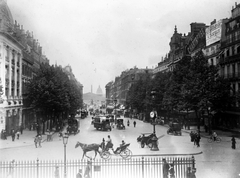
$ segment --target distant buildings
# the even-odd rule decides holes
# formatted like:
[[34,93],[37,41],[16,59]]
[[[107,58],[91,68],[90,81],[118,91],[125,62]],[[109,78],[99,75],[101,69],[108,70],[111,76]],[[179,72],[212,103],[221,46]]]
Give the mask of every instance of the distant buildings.
[[[210,25],[206,25],[205,23],[199,23],[195,22],[190,24],[191,31],[187,34],[183,35],[177,31],[177,27],[175,26],[173,35],[170,40],[170,50],[163,59],[159,62],[157,67],[150,72],[154,75],[160,72],[168,72],[172,71],[177,63],[182,59],[186,57],[193,57],[197,52],[201,51],[204,53],[208,60],[209,65],[214,65],[219,67],[219,75],[231,81],[231,86],[233,90],[233,94],[240,92],[240,4],[235,3],[235,5],[231,11],[231,17],[229,18],[212,21]],[[124,104],[126,100],[127,93],[132,83],[137,80],[136,75],[136,71],[142,69],[130,69],[130,70],[122,72],[121,76],[115,78],[115,81],[109,82],[106,86],[106,99],[107,105],[113,103],[116,98],[117,103]],[[240,128],[240,108],[239,101],[236,101],[235,106],[233,106],[231,110],[223,112],[220,118],[214,118],[215,126],[238,127]]]
[[129,89],[133,83],[141,79],[145,79],[148,74],[152,75],[153,71],[153,69],[149,69],[147,68],[143,69],[139,69],[136,67],[135,67],[128,70],[122,72],[120,76],[116,77],[115,76],[115,81],[110,82],[105,86],[106,92],[106,105],[108,108],[108,105],[112,107],[115,103],[118,105],[123,105],[123,107],[126,103],[127,94],[129,90]]

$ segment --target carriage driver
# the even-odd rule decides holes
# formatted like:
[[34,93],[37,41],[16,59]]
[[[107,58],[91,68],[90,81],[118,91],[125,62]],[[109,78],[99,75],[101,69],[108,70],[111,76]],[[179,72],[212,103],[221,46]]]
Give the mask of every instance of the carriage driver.
[[108,135],[106,147],[105,147],[107,151],[109,148],[112,148],[113,152],[114,152],[112,140],[111,141],[110,135]]
[[124,147],[125,143],[123,139],[122,142],[119,147],[118,146],[114,152],[114,154],[118,153],[118,149],[119,151],[123,145]]

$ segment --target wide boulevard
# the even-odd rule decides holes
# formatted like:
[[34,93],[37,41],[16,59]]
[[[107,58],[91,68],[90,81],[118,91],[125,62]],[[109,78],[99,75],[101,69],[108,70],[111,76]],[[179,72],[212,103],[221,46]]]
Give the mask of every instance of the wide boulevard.
[[[83,153],[80,147],[75,148],[77,141],[88,144],[93,143],[99,143],[99,145],[104,137],[106,141],[109,134],[112,139],[115,149],[123,140],[127,143],[131,143],[129,148],[133,153],[133,155],[165,154],[192,154],[201,152],[203,154],[195,155],[197,172],[195,176],[200,177],[208,178],[219,177],[240,177],[240,150],[239,146],[240,140],[236,140],[238,145],[236,150],[231,150],[231,138],[228,136],[220,135],[222,139],[221,143],[207,143],[207,137],[202,136],[199,147],[194,146],[190,139],[189,132],[183,131],[181,136],[168,135],[166,132],[168,128],[165,126],[156,125],[156,134],[158,137],[163,136],[159,140],[159,151],[153,151],[146,147],[142,149],[137,141],[137,137],[143,133],[153,133],[153,127],[150,123],[145,123],[139,120],[135,119],[124,118],[125,130],[119,130],[115,127],[110,131],[100,131],[95,129],[91,123],[91,116],[89,116],[84,119],[80,119],[80,133],[76,135],[71,135],[68,140],[67,149],[67,159],[73,159],[71,160],[81,159]],[[56,160],[63,159],[64,149],[62,140],[55,134],[52,142],[43,142],[41,148],[35,148],[33,138],[37,133],[34,131],[24,131],[23,135],[21,135],[19,140],[12,142],[9,136],[7,141],[0,140],[1,145],[0,149],[1,153],[0,160],[34,160],[38,159],[45,160]],[[94,158],[94,152],[89,152],[88,155]],[[136,127],[133,127],[133,123],[134,119],[137,122]],[[127,126],[127,120],[130,120],[130,127]],[[96,158],[101,159],[98,154]]]

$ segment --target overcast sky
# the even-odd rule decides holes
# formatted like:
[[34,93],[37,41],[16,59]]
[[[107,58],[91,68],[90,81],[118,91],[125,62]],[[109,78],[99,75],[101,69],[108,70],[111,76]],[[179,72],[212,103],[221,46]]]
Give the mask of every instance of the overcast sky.
[[64,66],[70,65],[77,80],[83,84],[84,88],[84,93],[90,92],[92,84],[94,94],[100,85],[105,94],[105,85],[109,82],[114,80],[116,76],[120,76],[121,72],[136,66],[139,68],[152,68],[157,66],[157,63],[161,61],[161,57],[166,55],[169,51],[169,46],[170,38],[174,31],[174,27],[176,24],[178,32],[184,34],[190,32],[190,23],[195,22],[201,22],[209,25],[211,21],[230,17],[232,7],[240,0],[157,0],[8,0],[7,2],[13,17],[26,30],[33,32],[34,38],[38,40],[43,48],[44,53],[50,61],[50,64],[56,64]]

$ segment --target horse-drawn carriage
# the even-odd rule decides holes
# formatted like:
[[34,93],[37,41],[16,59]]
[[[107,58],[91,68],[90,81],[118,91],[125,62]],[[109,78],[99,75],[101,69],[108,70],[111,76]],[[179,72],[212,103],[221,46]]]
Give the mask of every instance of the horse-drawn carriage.
[[181,128],[182,130],[182,125],[179,123],[170,123],[169,125],[169,129],[167,130],[167,134],[180,135],[181,136],[182,135]]
[[117,119],[117,129],[121,130],[119,129],[125,129],[124,122],[123,124],[123,119]]
[[[137,139],[137,143],[138,141],[143,149],[145,146],[146,145],[150,148],[154,147],[153,146],[153,142],[154,142],[156,141],[152,138],[157,138],[155,133],[142,133]],[[157,140],[157,144],[158,146],[158,142]]]
[[95,127],[98,131],[99,129],[103,131],[106,130],[112,131],[111,130],[110,120],[104,116],[97,116],[92,119],[94,119],[93,121],[94,129]]
[[[96,158],[97,154],[98,152],[100,156],[100,157],[106,160],[111,158],[112,155],[119,155],[124,159],[130,159],[132,156],[132,151],[128,148],[130,145],[130,143],[120,146],[120,148],[112,154],[109,152],[109,148],[103,146],[103,143],[99,144],[94,143],[92,144],[86,144],[79,142],[77,142],[74,148],[81,147],[83,151],[82,159],[83,159],[85,155],[87,158],[91,158],[85,153],[92,151],[96,152],[95,153],[95,155],[94,159]],[[100,147],[102,150],[101,152],[99,149]]]

